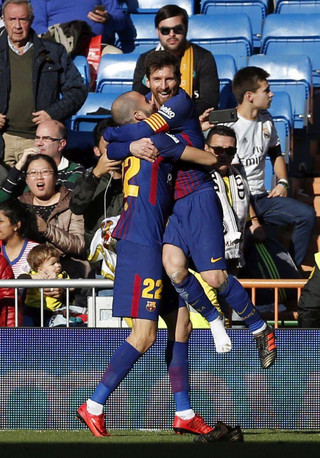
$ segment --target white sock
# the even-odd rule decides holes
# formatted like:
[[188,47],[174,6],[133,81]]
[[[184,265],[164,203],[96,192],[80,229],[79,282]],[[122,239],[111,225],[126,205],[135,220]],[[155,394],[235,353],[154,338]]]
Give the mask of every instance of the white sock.
[[195,411],[194,413],[193,409],[186,409],[188,410],[180,411],[176,411],[175,415],[182,419],[183,420],[188,420],[194,417],[195,415]]
[[103,405],[96,402],[90,399],[88,399],[86,403],[88,412],[93,415],[99,415],[103,413]]
[[215,345],[217,354],[218,353],[225,353],[230,352],[232,348],[232,344],[224,326],[224,320],[223,318],[219,316],[219,317],[209,323],[214,340]]
[[251,332],[253,333],[251,334],[256,335],[262,332],[266,329],[267,325],[265,322],[262,327],[254,331]]

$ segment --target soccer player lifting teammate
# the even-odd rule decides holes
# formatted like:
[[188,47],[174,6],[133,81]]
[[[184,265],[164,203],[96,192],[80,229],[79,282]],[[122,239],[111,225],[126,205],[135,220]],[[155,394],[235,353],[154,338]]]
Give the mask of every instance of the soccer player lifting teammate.
[[[188,270],[188,259],[192,259],[203,280],[216,289],[219,302],[232,307],[248,326],[255,338],[262,367],[268,369],[276,360],[276,347],[273,329],[262,320],[243,287],[232,275],[228,275],[224,256],[224,242],[220,204],[209,175],[202,168],[189,163],[178,163],[174,188],[175,204],[164,234],[163,261],[165,269],[175,288],[182,298],[208,320],[212,331],[217,351],[223,353],[231,351],[231,344],[217,310],[212,305],[199,282]],[[159,111],[138,124],[106,129],[105,140],[109,142],[120,142],[147,137],[155,133],[169,131],[187,144],[203,149],[203,138],[199,121],[192,102],[188,95],[179,87],[180,79],[179,59],[165,51],[151,52],[146,61],[146,81],[152,93],[152,99]],[[148,150],[148,143],[146,139],[144,148]],[[146,154],[139,157],[146,158]]]

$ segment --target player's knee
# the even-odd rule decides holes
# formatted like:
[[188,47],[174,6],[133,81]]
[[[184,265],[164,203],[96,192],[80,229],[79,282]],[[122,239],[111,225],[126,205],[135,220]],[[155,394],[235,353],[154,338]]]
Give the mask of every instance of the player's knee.
[[220,291],[220,288],[223,288],[224,283],[227,281],[228,275],[226,271],[222,270],[216,270],[212,271],[209,271],[200,273],[202,277],[211,287]]
[[157,334],[156,329],[135,329],[133,328],[127,340],[133,347],[141,353],[143,354],[149,350],[152,347],[156,340],[156,336]]
[[189,272],[185,269],[178,269],[171,272],[167,272],[167,274],[173,284],[178,285],[182,283],[186,280],[188,273]]

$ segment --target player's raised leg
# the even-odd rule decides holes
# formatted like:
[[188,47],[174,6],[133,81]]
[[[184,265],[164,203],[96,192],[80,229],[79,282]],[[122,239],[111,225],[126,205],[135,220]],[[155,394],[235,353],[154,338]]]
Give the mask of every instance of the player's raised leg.
[[186,303],[190,305],[204,317],[209,323],[214,339],[217,353],[225,353],[230,351],[232,347],[230,339],[225,329],[223,320],[220,316],[217,310],[212,304],[198,280],[192,275],[188,271],[187,259],[183,250],[177,246],[166,243],[163,248],[163,262],[167,273],[171,280],[173,285],[180,296]]

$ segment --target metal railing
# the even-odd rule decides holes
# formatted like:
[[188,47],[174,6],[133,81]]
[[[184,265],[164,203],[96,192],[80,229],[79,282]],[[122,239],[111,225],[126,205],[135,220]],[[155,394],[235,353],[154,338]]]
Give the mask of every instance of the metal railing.
[[256,289],[270,288],[274,289],[274,327],[278,329],[279,321],[279,289],[284,288],[293,289],[297,289],[297,301],[299,300],[301,293],[302,289],[306,283],[308,279],[238,279],[244,288],[251,288],[251,298],[254,305],[256,301]]
[[[66,327],[69,327],[69,321],[70,315],[69,311],[70,299],[70,288],[88,288],[92,290],[92,298],[94,306],[96,302],[96,289],[109,289],[113,288],[113,283],[111,280],[97,279],[73,279],[35,280],[31,279],[23,280],[10,280],[0,280],[0,287],[15,289],[15,326],[18,327],[18,306],[19,288],[39,288],[41,293],[40,312],[40,319],[41,327],[44,327],[44,288],[66,288]],[[240,283],[247,289],[251,289],[251,299],[254,304],[256,300],[256,289],[269,288],[274,289],[274,326],[278,329],[279,321],[279,289],[284,288],[293,289],[297,289],[297,302],[299,299],[303,288],[307,281],[306,279],[277,279],[271,280],[261,279],[239,279]]]
[[92,290],[93,303],[95,304],[96,298],[96,289],[108,289],[113,288],[113,283],[111,280],[97,279],[68,279],[38,280],[31,279],[21,280],[10,280],[0,280],[0,287],[11,288],[15,288],[15,326],[18,327],[18,306],[19,288],[40,288],[40,323],[42,328],[44,325],[44,288],[61,288],[66,289],[66,299],[65,303],[66,307],[66,327],[69,327],[70,309],[69,311],[70,299],[70,288],[87,288]]

